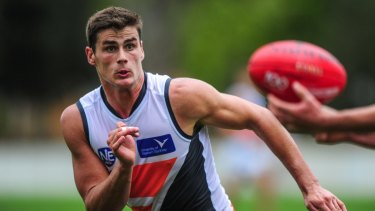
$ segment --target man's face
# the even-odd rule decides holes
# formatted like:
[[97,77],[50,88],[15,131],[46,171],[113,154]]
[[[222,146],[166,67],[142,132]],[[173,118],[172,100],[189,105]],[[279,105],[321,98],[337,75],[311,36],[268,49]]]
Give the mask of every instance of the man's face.
[[124,88],[133,88],[143,75],[142,62],[144,58],[144,54],[142,42],[141,42],[136,27],[126,27],[120,30],[108,29],[101,31],[98,35],[96,45],[96,53],[93,52],[92,48],[86,47],[86,53],[88,62],[96,67],[100,79],[103,85],[109,84],[113,86]]

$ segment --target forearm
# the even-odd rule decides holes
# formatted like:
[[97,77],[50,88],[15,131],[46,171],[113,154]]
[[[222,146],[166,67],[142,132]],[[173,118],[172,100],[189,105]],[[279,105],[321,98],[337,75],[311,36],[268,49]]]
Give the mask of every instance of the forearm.
[[118,165],[113,168],[111,173],[106,180],[90,189],[84,200],[85,201],[86,209],[90,211],[114,210],[122,210],[125,206],[128,200],[130,192],[131,182],[132,168],[125,168]]
[[287,169],[295,180],[304,195],[308,192],[310,188],[316,185],[319,185],[317,178],[313,174],[306,162],[304,160],[296,144],[290,135],[281,125],[272,114],[262,114],[263,118],[259,121],[255,130],[257,133],[264,141],[283,164]]
[[371,148],[375,148],[375,133],[366,133],[362,134],[358,133],[350,133],[349,136],[349,141],[354,144],[360,145],[361,146]]
[[328,130],[332,131],[337,130],[346,130],[367,132],[371,131],[375,131],[375,106],[369,106],[365,107],[341,110],[335,113],[336,114],[326,118],[326,120],[322,122],[324,125],[324,130]]

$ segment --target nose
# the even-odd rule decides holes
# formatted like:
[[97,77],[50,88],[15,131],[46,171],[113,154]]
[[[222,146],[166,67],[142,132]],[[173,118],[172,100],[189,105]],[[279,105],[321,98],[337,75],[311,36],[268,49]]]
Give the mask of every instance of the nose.
[[127,60],[127,55],[126,51],[122,48],[119,49],[119,50],[117,62],[120,63],[127,63],[128,59]]

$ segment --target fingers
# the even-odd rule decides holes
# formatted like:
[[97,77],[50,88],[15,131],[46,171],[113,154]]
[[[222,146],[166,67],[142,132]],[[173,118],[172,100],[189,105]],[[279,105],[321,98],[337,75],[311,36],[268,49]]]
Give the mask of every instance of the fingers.
[[[268,106],[271,111],[279,112],[283,112],[291,110],[296,108],[299,104],[297,103],[291,103],[281,100],[275,96],[271,94],[268,94],[267,99],[269,103]],[[306,101],[310,103],[313,103],[318,102],[316,98],[309,92],[307,88],[306,88],[298,82],[293,82],[292,87],[295,93],[301,101]]]
[[310,211],[318,211],[322,210],[312,205],[308,205],[310,206],[307,206],[307,209]]
[[139,137],[139,128],[137,127],[129,127],[124,124],[119,122],[118,124],[117,122],[117,129],[113,130],[109,133],[107,143],[113,150],[116,149],[122,145],[127,143],[126,141],[130,139],[132,139],[132,137]]
[[337,198],[333,199],[332,199],[328,205],[329,209],[327,210],[332,211],[330,210],[337,211],[347,211],[346,207],[345,207],[344,203]]
[[117,140],[116,140],[108,143],[109,147],[113,150],[111,151],[117,151],[122,144],[126,144],[125,143],[126,140],[124,136],[119,137]]
[[332,203],[319,203],[315,204],[309,204],[307,207],[308,210],[311,211],[335,211],[337,210]]
[[306,206],[309,211],[347,211],[347,210],[344,203],[339,199],[333,195],[325,195],[327,196],[319,197],[321,199],[317,200],[314,200],[306,203]]
[[319,186],[316,187],[318,188],[311,188],[311,189],[308,194],[304,196],[305,200],[305,204],[308,209],[308,210],[313,211],[317,211],[315,210],[322,211],[346,211],[346,208],[343,202],[334,195],[329,191]]
[[283,117],[283,114],[285,114],[285,108],[289,106],[288,103],[283,101],[279,99],[275,96],[271,94],[268,94],[267,98],[268,100],[268,108],[279,120],[281,119],[282,121]]
[[319,205],[315,205],[311,204],[307,206],[307,209],[310,211],[347,211],[347,210],[343,202],[342,202],[338,199],[333,199],[333,200],[327,203],[326,203]]
[[327,204],[328,209],[329,208],[328,210],[336,210],[334,211],[338,210],[342,210],[341,209],[338,205],[336,201],[336,199],[332,199],[334,200],[330,200]]
[[[308,100],[315,99],[315,98],[310,92],[310,91],[301,84],[299,82],[295,81],[294,83],[293,81],[292,88],[293,90],[299,99],[304,100]],[[268,98],[270,99],[267,99],[276,105],[281,106],[286,106],[293,105],[292,103],[288,103],[284,101],[282,101],[273,95],[269,93]]]
[[338,200],[334,200],[332,201],[333,207],[337,210],[343,210],[344,206],[345,207],[343,203],[341,201],[342,205],[341,207],[338,201],[340,200],[336,199]]
[[309,133],[309,132],[311,129],[303,127],[300,125],[295,124],[286,122],[287,123],[283,123],[283,124],[285,127],[289,132],[298,133]]
[[277,111],[277,110],[285,108],[291,105],[292,105],[292,104],[285,101],[283,101],[278,98],[272,94],[268,94],[267,98],[268,100],[268,104],[270,109],[273,110]]
[[336,203],[335,207],[337,205],[339,209],[337,210],[347,211],[347,209],[345,205],[341,200],[337,199],[335,200],[334,201],[335,205]]
[[123,136],[128,135],[130,135],[134,137],[139,137],[139,128],[137,127],[130,127],[125,126],[118,128],[118,130],[119,134]]
[[134,137],[138,137],[139,135],[139,128],[137,127],[127,127],[125,123],[120,121],[116,123],[118,130],[119,133],[120,131],[120,135],[124,135],[122,136],[128,135],[132,135]]
[[323,143],[327,142],[328,136],[328,134],[326,133],[317,133],[316,135],[315,133],[315,138],[317,142],[319,142]]
[[327,144],[331,144],[347,140],[350,136],[350,134],[346,132],[322,132],[315,134],[315,138],[317,142]]
[[127,148],[133,148],[134,143],[133,145],[134,140],[132,136],[131,135],[127,135],[125,136],[121,136],[117,139],[112,139],[112,141],[108,141],[108,144],[110,148],[114,151],[117,151],[121,146],[125,146]]
[[116,123],[117,127],[117,128],[124,127],[127,125],[123,122],[120,121]]
[[293,103],[291,103],[281,100],[275,96],[269,93],[268,98],[268,103],[269,101],[268,107],[269,109],[277,118],[283,125],[287,126],[287,129],[293,129],[298,126],[295,124],[296,120],[291,111],[296,110],[296,106],[298,106],[297,104]]
[[130,135],[134,137],[139,137],[139,128],[137,127],[133,127],[121,126],[123,127],[119,127],[116,129],[111,131],[108,136],[110,140],[111,136],[112,138],[117,135],[117,139],[120,136]]
[[301,84],[299,82],[295,81],[292,85],[292,87],[295,93],[299,98],[299,99],[304,100],[312,100],[316,98],[310,93],[310,91]]

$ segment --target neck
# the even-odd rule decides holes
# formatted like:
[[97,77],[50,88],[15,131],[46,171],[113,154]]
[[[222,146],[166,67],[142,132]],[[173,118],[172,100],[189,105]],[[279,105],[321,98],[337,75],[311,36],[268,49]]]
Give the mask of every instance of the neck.
[[102,84],[104,92],[107,102],[111,108],[115,111],[118,116],[122,118],[126,118],[130,116],[134,106],[141,92],[144,82],[144,76],[142,76],[140,80],[131,88],[122,88],[114,87],[111,85],[106,84]]

